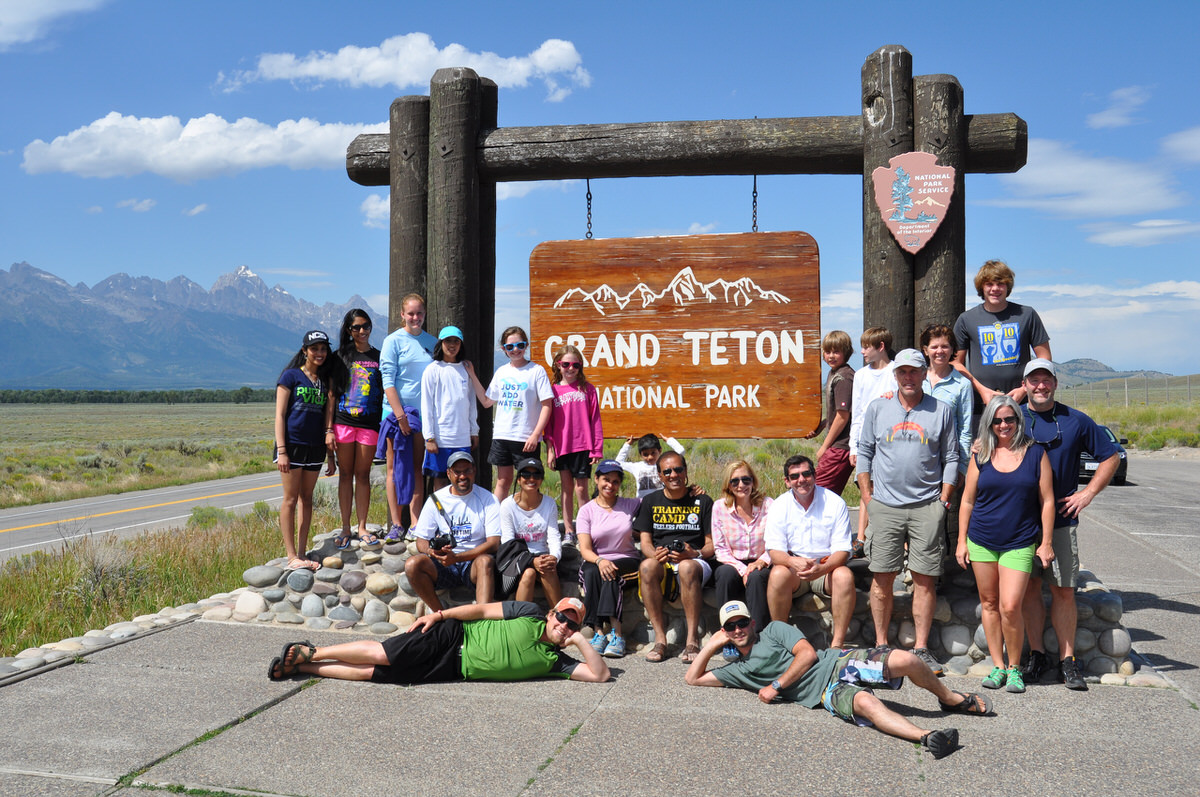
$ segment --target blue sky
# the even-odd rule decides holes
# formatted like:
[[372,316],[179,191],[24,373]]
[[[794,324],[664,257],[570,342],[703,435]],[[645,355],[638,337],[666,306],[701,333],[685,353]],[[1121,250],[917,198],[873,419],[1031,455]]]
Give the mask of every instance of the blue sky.
[[[1200,371],[1192,341],[1200,334],[1200,207],[1194,182],[1200,168],[1200,105],[1191,50],[1200,22],[1200,5],[1182,2],[1150,3],[1134,14],[1124,2],[959,4],[953,12],[923,19],[919,4],[872,3],[357,3],[116,0],[0,0],[0,186],[0,268],[19,260],[88,286],[118,272],[168,279],[181,274],[205,286],[241,264],[310,302],[343,301],[355,292],[385,309],[387,282],[386,189],[358,187],[344,173],[345,146],[361,131],[383,131],[392,98],[426,92],[438,67],[467,65],[498,82],[501,126],[858,114],[861,63],[882,44],[902,44],[913,54],[915,74],[951,73],[963,84],[967,113],[1016,112],[1030,125],[1030,163],[1015,175],[967,175],[968,272],[989,258],[1005,259],[1018,274],[1013,299],[1037,307],[1049,328],[1055,360],[1092,356],[1118,369],[1150,368],[1180,374]],[[823,327],[861,331],[861,179],[851,176],[759,177],[759,229],[809,231],[821,247]],[[592,180],[594,231],[599,238],[750,229],[750,177]],[[527,319],[528,254],[541,241],[584,237],[585,185],[570,182],[501,184],[498,217],[499,324]]]

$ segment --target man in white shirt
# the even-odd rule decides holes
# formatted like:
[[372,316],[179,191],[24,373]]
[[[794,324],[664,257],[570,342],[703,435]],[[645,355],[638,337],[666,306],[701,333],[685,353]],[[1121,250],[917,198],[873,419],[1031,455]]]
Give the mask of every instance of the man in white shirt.
[[795,454],[784,463],[785,481],[790,489],[774,502],[768,512],[764,534],[766,549],[773,563],[767,589],[768,605],[772,620],[788,622],[794,595],[806,588],[832,604],[833,625],[831,648],[843,647],[856,600],[853,576],[846,564],[850,557],[852,546],[847,506],[840,496],[815,484],[815,464],[807,457]]
[[474,484],[475,467],[473,457],[467,452],[456,452],[448,458],[449,485],[435,492],[428,500],[413,531],[418,551],[405,562],[405,573],[418,597],[434,612],[443,609],[436,591],[473,583],[476,588],[476,603],[490,603],[494,595],[495,568],[493,555],[498,548],[501,535],[499,504],[490,492]]

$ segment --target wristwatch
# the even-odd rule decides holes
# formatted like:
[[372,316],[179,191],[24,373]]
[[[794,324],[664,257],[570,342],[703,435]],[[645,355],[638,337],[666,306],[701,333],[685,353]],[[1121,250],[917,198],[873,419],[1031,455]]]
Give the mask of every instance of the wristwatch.
[[776,679],[771,682],[770,686],[774,691],[780,692],[782,688],[782,684],[781,684],[780,680]]

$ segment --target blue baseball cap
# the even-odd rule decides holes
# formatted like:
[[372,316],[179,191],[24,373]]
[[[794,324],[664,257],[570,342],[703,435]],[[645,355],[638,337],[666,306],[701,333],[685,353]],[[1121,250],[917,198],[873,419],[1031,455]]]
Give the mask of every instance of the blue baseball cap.
[[457,326],[452,325],[448,325],[443,327],[439,334],[438,339],[443,340],[452,337],[458,338],[460,341],[465,340],[463,333]]

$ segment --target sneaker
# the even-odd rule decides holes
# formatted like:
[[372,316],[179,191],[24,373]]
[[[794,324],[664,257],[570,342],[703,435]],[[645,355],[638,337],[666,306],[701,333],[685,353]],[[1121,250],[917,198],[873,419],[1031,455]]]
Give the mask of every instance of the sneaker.
[[1004,686],[1007,680],[1008,674],[1006,670],[997,666],[982,680],[982,687],[990,689],[998,689]]
[[1088,687],[1079,669],[1078,662],[1074,656],[1069,656],[1061,661],[1061,669],[1064,683],[1068,689],[1080,691],[1087,691]]
[[401,527],[393,524],[385,537],[385,542],[392,543],[404,541],[405,536],[405,530]]
[[935,676],[942,677],[944,673],[942,665],[936,660],[928,648],[915,648],[912,652],[926,664]]
[[1024,693],[1026,689],[1024,681],[1021,672],[1019,668],[1014,667],[1007,670],[1007,682],[1006,691],[1012,693]]
[[1030,651],[1028,661],[1022,673],[1024,680],[1030,683],[1047,683],[1055,681],[1055,667],[1048,656],[1042,651]]
[[620,658],[624,656],[626,652],[625,640],[614,632],[610,636],[610,640],[604,649],[602,655],[611,658]]
[[562,545],[566,546],[577,547],[578,542],[576,533],[572,532],[564,535],[562,539]]
[[940,759],[955,751],[958,746],[958,730],[953,728],[949,728],[930,732],[921,738],[920,743],[929,750],[935,759]]
[[597,653],[604,654],[609,641],[609,637],[601,632],[597,631],[590,642],[591,646]]
[[722,655],[726,662],[738,661],[742,656],[736,646],[731,643],[726,643],[722,649]]

